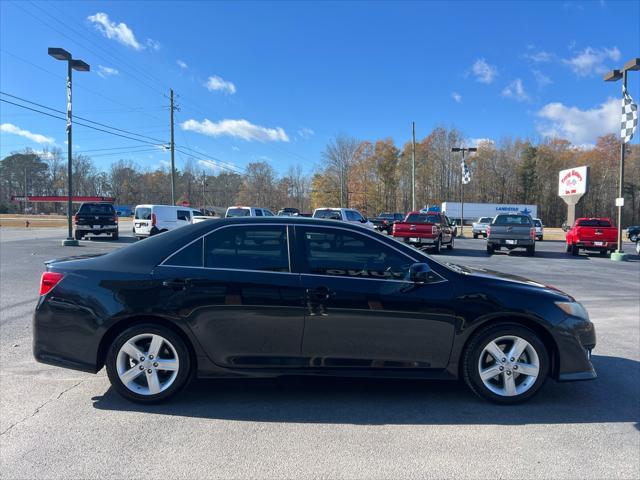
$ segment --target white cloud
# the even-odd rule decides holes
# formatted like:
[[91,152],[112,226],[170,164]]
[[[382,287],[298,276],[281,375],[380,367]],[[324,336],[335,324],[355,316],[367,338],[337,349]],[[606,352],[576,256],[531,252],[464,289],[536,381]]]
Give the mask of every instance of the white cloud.
[[495,145],[495,141],[489,138],[470,138],[466,143],[467,147],[471,146],[472,147],[478,147],[482,145],[487,146],[491,146]]
[[553,82],[550,77],[542,73],[541,71],[537,70],[532,70],[534,77],[539,88],[542,88],[553,83]]
[[497,68],[487,63],[484,58],[476,60],[472,67],[472,71],[475,76],[477,81],[483,83],[488,84],[492,83],[496,76],[498,75]]
[[212,122],[207,119],[201,122],[191,119],[181,123],[182,130],[192,131],[206,135],[215,137],[222,136],[229,136],[243,139],[249,141],[279,141],[288,142],[289,138],[286,133],[281,127],[273,128],[268,128],[252,124],[246,120],[242,119],[238,120],[232,120],[226,119],[219,122]]
[[303,139],[307,139],[312,137],[316,133],[311,128],[305,127],[301,127],[297,132],[298,136]]
[[539,63],[544,63],[552,61],[555,57],[553,54],[542,50],[538,51],[530,51],[524,54],[524,57],[534,62]]
[[109,76],[119,75],[119,71],[117,69],[109,67],[106,67],[102,65],[98,65],[98,69],[97,74],[102,77],[105,78]]
[[236,146],[233,146],[231,147],[232,151],[240,151],[240,148]]
[[177,62],[178,66],[183,69],[187,69],[188,67],[187,63],[182,60],[178,59]]
[[584,145],[594,144],[597,138],[604,135],[618,132],[620,124],[620,105],[619,100],[611,98],[601,104],[589,110],[582,110],[577,107],[570,107],[558,102],[546,104],[536,115],[544,120],[538,127],[538,132],[547,137],[558,137],[566,139],[575,145]]
[[508,86],[503,89],[502,93],[503,97],[512,98],[518,101],[528,101],[530,98],[525,89],[521,79],[518,78],[509,84]]
[[563,62],[570,67],[577,76],[581,77],[590,76],[594,74],[601,74],[610,69],[604,63],[608,61],[618,61],[622,54],[616,46],[610,49],[607,48],[597,49],[590,47],[585,48],[583,51],[579,52],[573,57],[569,59],[564,59]]
[[206,84],[206,88],[210,91],[223,91],[230,94],[236,94],[236,87],[232,82],[225,80],[218,76],[214,75],[209,77]]
[[458,103],[462,103],[462,95],[456,92],[452,92],[451,95],[455,102]]
[[55,139],[41,134],[33,133],[27,130],[22,129],[10,123],[4,123],[0,125],[0,131],[4,133],[12,134],[20,136],[28,139],[36,143],[41,144],[55,144]]
[[143,44],[139,42],[131,28],[123,22],[119,23],[113,22],[105,12],[99,12],[86,18],[100,31],[106,38],[115,40],[124,45],[139,51],[148,48],[157,51],[160,47],[160,43],[149,38]]

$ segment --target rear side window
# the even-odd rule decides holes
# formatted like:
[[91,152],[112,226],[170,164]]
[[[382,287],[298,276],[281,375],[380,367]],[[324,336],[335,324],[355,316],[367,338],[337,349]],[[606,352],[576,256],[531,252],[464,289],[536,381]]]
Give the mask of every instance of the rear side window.
[[205,242],[205,266],[211,268],[221,268],[278,272],[289,272],[288,248],[286,226],[255,226],[222,228],[208,235]]
[[362,221],[363,219],[362,215],[358,212],[349,210],[346,211],[346,216],[348,221]]
[[274,216],[274,215],[270,210],[266,209],[263,210],[264,216]]
[[164,265],[194,267],[203,267],[203,240],[199,238],[199,240],[189,245],[171,256],[168,260],[164,262]]
[[263,216],[263,213],[261,209],[256,209],[255,212],[255,216]]
[[578,222],[578,226],[583,227],[610,227],[612,226],[610,222],[606,220],[592,219],[588,219],[590,220],[581,220]]
[[152,213],[151,208],[136,208],[135,213],[135,219],[142,220],[149,220],[151,219],[151,215]]
[[115,215],[115,210],[113,206],[109,204],[83,204],[78,212],[79,214],[98,215],[102,214],[103,215]]
[[498,215],[493,222],[494,225],[531,225],[531,218],[527,216],[523,215]]
[[177,219],[179,220],[190,221],[190,211],[186,210],[177,210]]

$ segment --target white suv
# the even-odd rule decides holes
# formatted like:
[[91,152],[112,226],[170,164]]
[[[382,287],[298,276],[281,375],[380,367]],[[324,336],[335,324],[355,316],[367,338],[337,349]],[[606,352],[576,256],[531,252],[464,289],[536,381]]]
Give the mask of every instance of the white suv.
[[312,216],[314,218],[325,219],[340,220],[351,223],[356,223],[371,229],[375,229],[374,224],[361,214],[358,210],[346,208],[330,208],[324,207],[315,209]]
[[133,225],[133,233],[139,239],[191,224],[191,220],[194,215],[201,215],[201,211],[189,207],[165,205],[156,205],[148,204],[135,206]]
[[236,217],[242,217],[249,216],[253,217],[270,216],[274,216],[273,212],[269,209],[257,207],[239,206],[231,206],[226,210],[225,218]]

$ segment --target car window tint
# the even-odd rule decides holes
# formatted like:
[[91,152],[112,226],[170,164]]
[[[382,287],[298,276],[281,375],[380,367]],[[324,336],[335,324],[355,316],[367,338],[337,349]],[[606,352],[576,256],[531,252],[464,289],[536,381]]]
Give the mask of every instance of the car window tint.
[[314,218],[330,219],[341,220],[341,216],[340,212],[336,210],[326,209],[322,209],[320,210],[316,210],[313,215]]
[[149,220],[151,219],[151,215],[152,213],[151,208],[136,208],[135,213],[135,219],[142,220]]
[[263,213],[261,209],[255,209],[255,216],[263,216]]
[[264,216],[274,216],[272,212],[270,210],[266,209],[263,210]]
[[542,224],[540,220],[534,220],[534,223],[536,227],[542,227]]
[[219,229],[206,237],[205,248],[205,266],[211,268],[223,268],[282,272],[289,272],[288,249],[286,227],[282,226],[251,226],[249,227],[232,227]]
[[177,219],[179,220],[190,221],[190,211],[184,210],[177,210]]
[[325,275],[381,279],[406,279],[410,266],[415,262],[406,256],[383,244],[370,237],[354,232],[343,231],[338,229],[328,229],[307,227],[302,229],[303,250],[305,255],[308,273]]
[[108,214],[115,215],[115,210],[113,206],[109,204],[82,204],[78,213],[80,214],[97,215],[101,215]]
[[203,267],[203,240],[201,239],[193,243],[174,254],[169,259],[164,262],[165,265],[195,267]]
[[492,217],[482,217],[479,222],[480,223],[491,223],[493,219]]
[[591,219],[587,220],[581,220],[579,221],[577,226],[584,227],[611,227],[611,223],[609,221],[605,220],[594,219]]
[[431,214],[416,213],[408,215],[406,222],[411,223],[439,223],[440,217],[436,214]]
[[236,217],[249,216],[251,211],[247,208],[229,208],[226,213],[226,217]]

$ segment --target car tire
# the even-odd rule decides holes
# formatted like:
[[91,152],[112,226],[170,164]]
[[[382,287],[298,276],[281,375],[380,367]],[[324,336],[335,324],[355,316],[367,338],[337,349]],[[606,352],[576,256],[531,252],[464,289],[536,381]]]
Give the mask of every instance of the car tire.
[[478,234],[474,233],[473,236],[474,239],[477,239],[478,238]]
[[[148,404],[162,402],[175,395],[186,386],[193,376],[191,356],[188,347],[178,334],[169,328],[159,325],[148,323],[133,326],[120,333],[110,345],[105,362],[108,377],[114,389],[122,396],[131,401]],[[150,358],[150,349],[155,340],[159,346],[157,358]],[[132,344],[142,356],[134,359],[129,353],[136,350],[131,348]],[[162,360],[170,369],[158,368],[158,363],[154,360]]]
[[638,241],[638,236],[636,233],[635,235],[631,235],[629,238],[630,241],[635,243],[636,242]]
[[441,253],[441,238],[439,237],[435,242],[433,245],[433,253],[436,254],[437,254]]
[[578,256],[579,254],[579,247],[576,245],[571,245],[571,255],[574,256]]
[[117,232],[112,233],[111,238],[112,236],[112,240],[117,241],[119,238],[119,232],[115,231]]
[[78,231],[76,231],[75,230],[74,235],[75,240],[82,240],[83,238],[82,234]]
[[526,251],[527,255],[528,256],[534,256],[535,254],[535,245],[530,247],[527,247]]
[[568,243],[566,243],[565,246],[565,251],[566,253],[570,253],[571,251],[571,245]]
[[454,237],[452,236],[450,241],[447,247],[448,250],[452,250],[454,247]]
[[600,253],[600,256],[604,257],[608,256],[609,253],[608,250],[604,249],[606,250],[600,250],[599,255]]
[[[462,361],[462,374],[466,383],[473,392],[481,398],[500,404],[516,404],[528,400],[542,388],[549,371],[549,357],[546,347],[538,335],[526,327],[516,324],[503,324],[489,327],[480,331],[473,336],[464,353]],[[520,354],[517,358],[507,355],[515,346]],[[496,375],[491,377],[487,376],[495,371]],[[523,373],[526,369],[530,374]],[[501,351],[495,350],[495,346]]]
[[490,245],[487,245],[486,250],[488,255],[493,255],[494,251],[494,247]]
[[540,240],[542,243],[543,239],[543,236],[540,236],[539,238],[539,242]]

